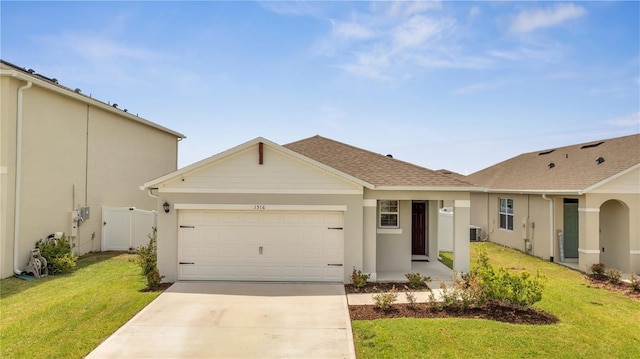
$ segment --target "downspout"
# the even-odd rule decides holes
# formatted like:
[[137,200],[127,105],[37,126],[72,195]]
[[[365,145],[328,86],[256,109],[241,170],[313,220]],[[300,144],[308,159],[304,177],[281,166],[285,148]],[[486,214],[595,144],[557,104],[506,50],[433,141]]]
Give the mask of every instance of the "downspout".
[[549,201],[549,232],[550,238],[550,259],[549,257],[550,263],[554,261],[554,227],[554,212],[553,199],[549,198],[546,197],[546,194],[542,194],[542,198],[545,200]]
[[19,259],[20,211],[21,213],[21,178],[22,156],[22,134],[23,112],[23,91],[30,89],[32,87],[32,83],[30,80],[26,85],[18,89],[17,100],[17,118],[16,141],[16,174],[14,213],[14,273],[20,276],[21,272],[18,265]]

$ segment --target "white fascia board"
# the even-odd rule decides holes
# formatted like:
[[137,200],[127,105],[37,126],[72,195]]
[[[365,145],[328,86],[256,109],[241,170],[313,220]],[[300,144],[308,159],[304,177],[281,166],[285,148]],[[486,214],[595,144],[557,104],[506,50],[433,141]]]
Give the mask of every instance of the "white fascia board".
[[144,184],[141,188],[155,188],[160,184],[180,176],[183,176],[202,167],[210,164],[255,145],[261,142],[280,152],[326,171],[361,186],[372,189],[373,185],[323,164],[284,147],[262,137],[258,137],[254,139],[217,154],[151,181]]
[[186,139],[185,135],[140,117],[116,108],[91,97],[71,91],[71,90],[60,85],[50,83],[36,77],[27,75],[15,70],[6,70],[2,69],[0,72],[0,76],[10,76],[25,81],[30,81],[35,85],[88,104],[128,119],[165,132],[170,134],[179,139]]
[[629,173],[639,168],[640,168],[640,163],[639,163],[635,165],[614,175],[595,184],[583,190],[583,194],[591,191],[616,179]]
[[520,189],[488,189],[484,192],[490,193],[494,193],[517,194],[536,194],[540,195],[544,194],[551,195],[582,195],[584,191],[580,190],[542,190]]
[[436,186],[377,186],[372,190],[389,191],[443,191],[466,192],[480,192],[485,189],[481,187],[448,187],[444,186],[440,187]]
[[255,211],[336,211],[347,212],[347,205],[274,205],[258,203],[259,204],[204,204],[182,203],[177,203],[173,205],[175,209],[190,210],[232,210]]
[[345,190],[322,189],[318,190],[310,189],[235,189],[231,188],[227,189],[211,188],[167,188],[162,187],[158,188],[158,193],[182,193],[205,194],[326,194],[349,195],[363,195],[363,189]]

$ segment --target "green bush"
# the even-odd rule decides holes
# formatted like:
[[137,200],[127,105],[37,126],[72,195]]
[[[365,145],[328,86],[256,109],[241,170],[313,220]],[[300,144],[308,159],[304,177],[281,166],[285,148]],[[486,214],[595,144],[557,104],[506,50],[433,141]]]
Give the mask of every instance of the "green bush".
[[77,257],[73,254],[71,244],[67,237],[63,234],[60,239],[38,240],[36,246],[40,251],[41,255],[47,260],[48,273],[53,275],[65,272],[76,266]]
[[360,270],[356,270],[355,266],[350,277],[351,283],[357,290],[359,290],[366,285],[367,282],[370,277],[370,274],[366,274],[364,273]]
[[488,262],[486,251],[482,250],[478,250],[479,256],[477,262],[477,266],[468,273],[468,277],[466,281],[469,287],[477,286],[480,291],[480,301],[490,301],[507,302],[511,304],[523,306],[529,306],[541,300],[544,287],[544,278],[538,273],[533,277],[529,272],[525,271],[518,274],[512,273],[503,268],[499,268],[497,273]]
[[157,228],[153,226],[152,231],[148,236],[149,240],[148,245],[138,247],[137,252],[138,257],[137,262],[141,269],[143,274],[147,279],[147,286],[151,288],[156,286],[161,283],[161,279],[165,276],[161,276],[157,267]]
[[640,279],[636,277],[635,273],[631,272],[630,278],[630,282],[632,290],[632,291],[636,291],[640,292]]
[[373,297],[374,303],[378,308],[386,311],[390,309],[393,304],[397,301],[397,291],[394,285],[391,290],[387,292],[382,292],[371,296]]
[[428,289],[428,285],[427,283],[431,282],[431,278],[426,276],[423,276],[419,273],[406,273],[405,276],[409,282],[409,286],[413,289],[417,289],[427,287]]
[[615,268],[610,268],[605,271],[605,275],[607,278],[609,283],[615,285],[619,284],[622,275],[620,271]]
[[605,265],[602,263],[598,263],[591,265],[590,269],[594,277],[598,279],[604,279],[606,278],[605,271]]

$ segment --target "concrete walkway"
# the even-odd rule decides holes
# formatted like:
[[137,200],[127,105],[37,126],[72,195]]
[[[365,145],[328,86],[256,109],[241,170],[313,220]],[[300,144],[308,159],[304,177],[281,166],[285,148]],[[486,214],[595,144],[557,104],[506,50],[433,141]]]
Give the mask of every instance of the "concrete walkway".
[[276,283],[213,282],[178,282],[173,285],[93,351],[87,358],[248,358],[355,358],[355,354],[345,291],[343,284]]

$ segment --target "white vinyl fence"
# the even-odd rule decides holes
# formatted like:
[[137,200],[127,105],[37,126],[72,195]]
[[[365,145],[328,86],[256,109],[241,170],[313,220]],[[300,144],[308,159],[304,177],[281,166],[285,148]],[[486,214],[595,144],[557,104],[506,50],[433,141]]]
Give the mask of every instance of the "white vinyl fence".
[[137,248],[142,245],[147,245],[149,241],[148,234],[152,233],[152,228],[156,226],[157,213],[153,211],[140,210],[133,207],[102,207],[102,240],[101,245],[102,251],[113,250],[125,251],[131,248]]

